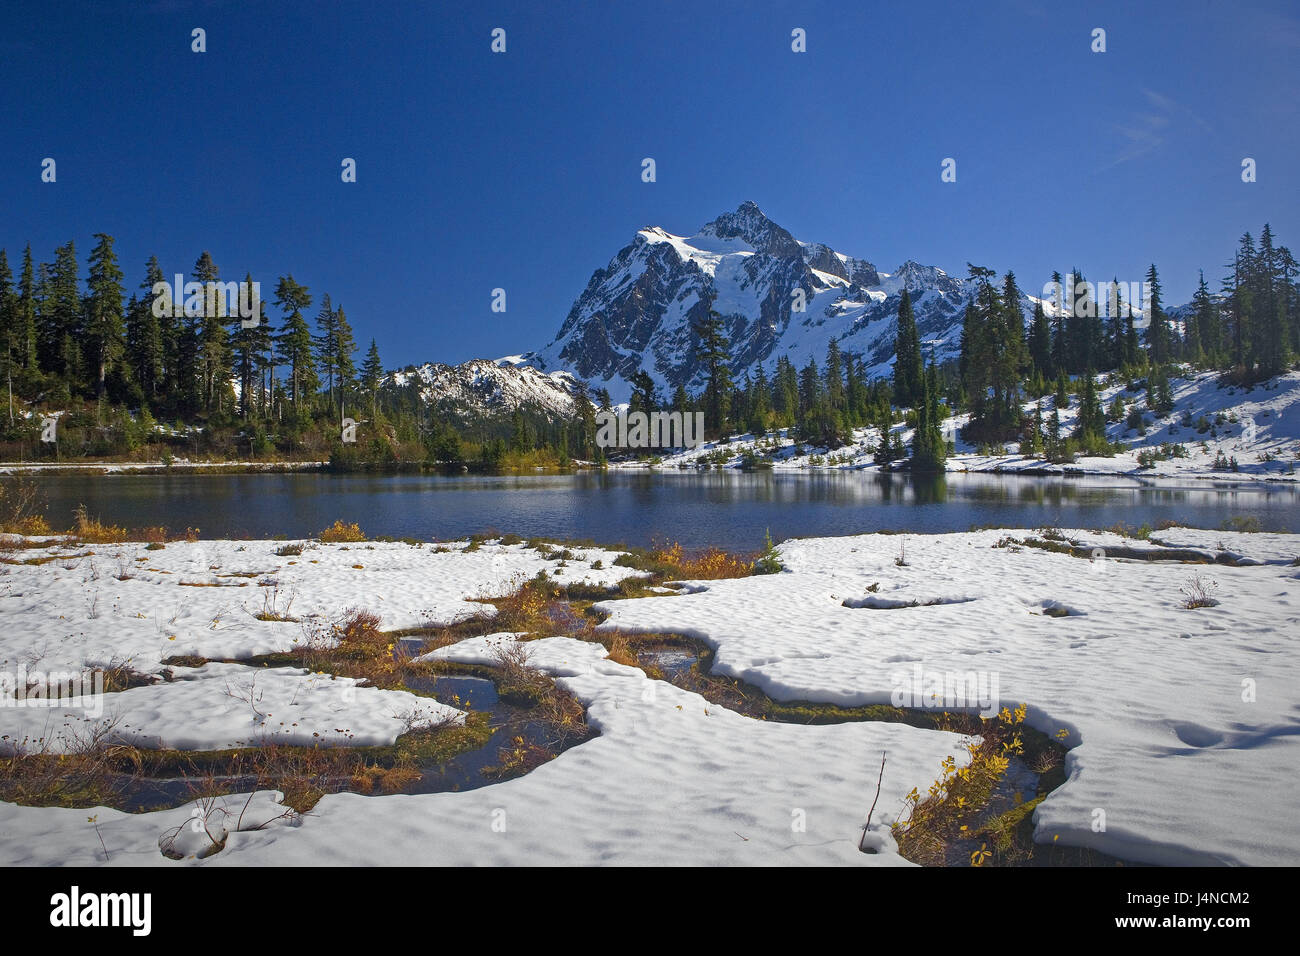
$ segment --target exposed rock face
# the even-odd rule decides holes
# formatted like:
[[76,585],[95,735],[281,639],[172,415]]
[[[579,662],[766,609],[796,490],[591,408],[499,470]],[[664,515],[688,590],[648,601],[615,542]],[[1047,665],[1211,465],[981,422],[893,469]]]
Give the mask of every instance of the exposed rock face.
[[[703,226],[693,237],[678,237],[658,227],[645,228],[602,269],[598,269],[576,301],[554,340],[543,349],[524,355],[526,363],[543,370],[564,369],[610,391],[616,400],[627,397],[630,376],[644,368],[666,394],[680,384],[696,390],[701,384],[701,371],[695,359],[694,325],[714,310],[722,316],[731,346],[733,371],[738,378],[785,355],[801,368],[810,357],[822,361],[833,338],[842,350],[863,356],[874,374],[887,374],[893,359],[893,342],[900,292],[909,289],[926,350],[941,361],[956,355],[963,311],[973,286],[936,268],[908,261],[892,273],[882,273],[869,261],[839,253],[825,244],[800,242],[749,201]],[[1034,300],[1026,296],[1022,306],[1031,315]]]

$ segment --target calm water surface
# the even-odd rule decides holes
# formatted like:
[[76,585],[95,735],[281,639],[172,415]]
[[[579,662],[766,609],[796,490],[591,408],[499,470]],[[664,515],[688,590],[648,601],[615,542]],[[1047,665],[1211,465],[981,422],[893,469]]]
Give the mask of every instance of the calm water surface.
[[742,551],[758,549],[768,528],[774,538],[862,533],[881,529],[920,532],[964,531],[974,526],[1089,528],[1170,520],[1201,527],[1217,527],[1234,516],[1255,517],[1268,530],[1300,530],[1300,489],[1283,485],[1233,485],[1193,481],[1176,484],[1089,477],[1065,479],[957,474],[932,478],[854,473],[806,474],[711,472],[604,473],[526,476],[342,475],[327,474],[43,476],[55,527],[67,526],[78,503],[106,521],[131,527],[162,524],[174,531],[196,526],[204,537],[310,537],[339,518],[357,522],[368,535],[448,540],[487,530],[641,545],[668,538],[694,548],[711,544]]

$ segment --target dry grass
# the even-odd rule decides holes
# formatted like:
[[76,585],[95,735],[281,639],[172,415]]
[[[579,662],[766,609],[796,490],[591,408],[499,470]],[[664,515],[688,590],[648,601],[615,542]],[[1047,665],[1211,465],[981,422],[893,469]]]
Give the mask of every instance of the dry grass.
[[381,617],[366,609],[349,609],[333,621],[310,620],[304,624],[305,641],[296,654],[303,665],[313,670],[327,672],[362,680],[375,687],[388,688],[401,687],[405,659],[395,653],[396,639],[380,631]]
[[320,541],[329,543],[348,542],[360,542],[367,539],[357,523],[346,524],[337,518],[333,525],[323,530],[318,537]]
[[266,585],[272,589],[263,593],[263,609],[253,615],[255,619],[268,622],[299,622],[299,618],[291,616],[290,611],[295,598],[295,594],[290,594],[283,607],[279,606],[280,589],[278,583]]
[[0,479],[0,533],[21,535],[44,536],[53,533],[44,515],[45,501],[42,489],[34,479],[24,476]]
[[90,518],[84,504],[78,506],[74,513],[75,525],[68,535],[70,541],[94,544],[121,543],[128,539],[127,529],[114,525],[106,525],[97,518]]
[[621,632],[612,632],[604,643],[607,651],[607,658],[613,662],[638,668],[642,667],[640,658],[626,634]]
[[142,755],[138,748],[115,742],[115,720],[99,721],[83,736],[63,742],[68,745],[57,749],[49,739],[36,740],[0,738],[8,755],[0,758],[0,800],[30,806],[60,806],[87,807],[99,805],[111,806],[115,801],[122,775],[138,774],[142,765]]
[[539,718],[546,724],[551,738],[549,744],[557,750],[576,740],[585,739],[590,733],[581,704],[571,693],[562,689],[547,675],[530,665],[528,646],[518,642],[510,642],[499,646],[493,655],[501,674],[497,687],[500,698],[504,701],[535,709]]
[[651,558],[669,568],[668,576],[681,578],[706,580],[745,577],[753,573],[753,563],[716,547],[710,547],[698,552],[688,553],[679,542],[672,543],[651,551]]
[[502,596],[481,599],[495,606],[498,613],[492,621],[495,630],[549,637],[557,631],[557,618],[563,619],[567,613],[563,589],[540,575],[526,581],[522,575],[516,575],[510,590]]
[[1217,606],[1220,602],[1212,595],[1218,588],[1217,582],[1200,574],[1196,574],[1179,590],[1184,596],[1181,606],[1186,609],[1192,609]]

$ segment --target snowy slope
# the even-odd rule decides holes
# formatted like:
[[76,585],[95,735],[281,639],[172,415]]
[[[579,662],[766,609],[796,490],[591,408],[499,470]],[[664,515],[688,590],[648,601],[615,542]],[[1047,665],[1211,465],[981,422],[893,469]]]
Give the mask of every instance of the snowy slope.
[[506,415],[519,408],[529,409],[556,417],[571,418],[575,413],[574,396],[575,378],[564,370],[546,374],[532,367],[504,359],[496,361],[477,359],[455,366],[431,363],[390,373],[384,387],[395,389],[411,387],[417,388],[423,401],[442,414],[466,419]]
[[[1123,421],[1108,424],[1107,439],[1124,447],[1114,457],[1080,457],[1065,465],[1019,454],[1017,443],[1008,443],[1000,454],[982,454],[959,435],[969,416],[964,413],[945,420],[944,433],[956,448],[945,464],[948,471],[1082,473],[1246,481],[1253,480],[1300,481],[1295,467],[1300,461],[1300,373],[1290,372],[1247,389],[1224,383],[1219,373],[1185,370],[1181,376],[1170,378],[1174,409],[1160,416],[1150,410],[1144,390],[1131,391],[1117,375],[1100,383],[1099,396],[1104,408],[1117,397],[1142,412],[1143,428],[1139,431]],[[799,444],[786,430],[761,438],[743,434],[728,442],[711,441],[661,458],[654,466],[668,469],[706,464],[732,468],[746,467],[746,454],[771,463],[773,470],[836,469],[879,470],[872,457],[881,437],[879,428],[857,428],[849,445],[833,450]],[[1060,412],[1062,434],[1068,436],[1076,427],[1079,410],[1078,398]],[[1176,445],[1183,454],[1143,464],[1138,455]],[[899,421],[892,428],[906,445],[913,439],[913,430]],[[1050,395],[1041,400],[1045,422],[1055,400]],[[652,467],[646,463],[630,462],[610,466],[631,469]],[[1025,415],[1033,417],[1035,402],[1024,402]]]

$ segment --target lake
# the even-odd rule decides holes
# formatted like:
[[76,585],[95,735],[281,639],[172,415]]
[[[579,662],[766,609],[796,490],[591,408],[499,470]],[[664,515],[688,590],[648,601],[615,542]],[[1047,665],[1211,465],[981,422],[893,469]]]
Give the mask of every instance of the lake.
[[68,527],[79,503],[104,521],[132,527],[163,524],[175,533],[194,526],[205,537],[309,537],[338,519],[358,523],[367,535],[447,540],[489,530],[637,545],[672,539],[692,548],[713,545],[740,551],[758,550],[769,528],[774,539],[892,530],[924,533],[964,531],[973,526],[1092,528],[1168,520],[1213,529],[1237,515],[1257,519],[1266,530],[1300,530],[1300,489],[1288,484],[1187,482],[1176,484],[1104,477],[1058,478],[955,474],[927,478],[850,472],[790,474],[727,472],[582,472],[562,475],[508,476],[368,475],[317,473],[226,475],[41,475],[54,527]]

